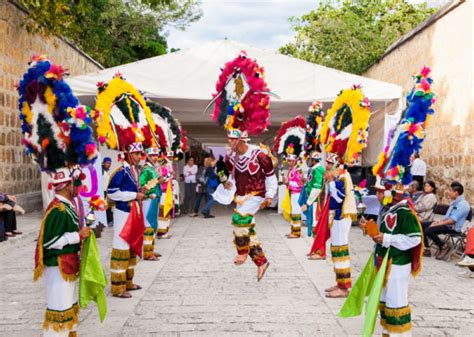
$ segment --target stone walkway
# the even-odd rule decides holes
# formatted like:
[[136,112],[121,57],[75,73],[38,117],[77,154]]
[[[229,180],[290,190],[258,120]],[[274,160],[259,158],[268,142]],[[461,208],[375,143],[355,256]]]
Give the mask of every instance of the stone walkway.
[[[361,330],[364,318],[339,319],[336,315],[344,299],[329,300],[324,297],[324,289],[335,283],[330,261],[308,261],[305,256],[311,243],[310,239],[287,240],[284,236],[290,228],[280,216],[271,211],[261,212],[257,217],[257,234],[272,265],[261,283],[256,283],[256,268],[250,260],[245,265],[237,267],[232,264],[235,253],[232,241],[232,230],[229,224],[230,209],[219,208],[214,219],[180,217],[173,223],[171,239],[157,241],[157,249],[164,257],[158,262],[141,261],[137,266],[135,279],[144,289],[133,293],[133,299],[118,299],[107,296],[109,311],[104,323],[100,324],[94,303],[80,314],[79,336],[357,336]],[[461,270],[451,262],[437,261],[432,258],[425,260],[423,273],[410,284],[410,296],[413,312],[414,336],[470,336],[474,330],[474,279],[466,279],[458,275]],[[45,293],[43,280],[32,284],[33,254],[40,214],[36,213],[19,218],[19,228],[26,232],[22,236],[0,244],[0,336],[17,336],[40,335],[45,305]],[[351,255],[355,277],[359,274],[371,251],[372,243],[368,238],[362,236],[358,228],[353,228],[351,234]],[[112,229],[106,229],[99,243],[103,264],[108,271]],[[375,331],[380,335],[380,326]]]

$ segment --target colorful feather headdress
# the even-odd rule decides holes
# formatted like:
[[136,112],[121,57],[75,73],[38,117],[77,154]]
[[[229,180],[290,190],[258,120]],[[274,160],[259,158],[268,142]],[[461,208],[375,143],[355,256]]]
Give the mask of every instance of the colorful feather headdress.
[[163,127],[165,134],[167,145],[163,149],[167,154],[167,156],[172,156],[176,158],[179,152],[180,145],[182,141],[182,134],[179,123],[172,114],[172,110],[167,107],[161,105],[157,103],[150,102],[149,104],[152,112],[153,119],[160,118],[165,123],[166,127]]
[[435,102],[435,96],[431,89],[432,80],[429,76],[431,69],[427,67],[423,67],[420,72],[414,77],[415,83],[413,88],[407,96],[407,106],[396,128],[390,132],[388,142],[386,147],[379,157],[378,163],[373,168],[373,173],[392,184],[402,184],[406,185],[410,183],[412,179],[410,168],[411,165],[410,158],[413,154],[421,150],[421,145],[425,138],[426,134],[426,128],[431,116],[434,112],[432,106]]
[[100,112],[96,118],[98,139],[102,143],[106,143],[109,148],[121,151],[127,151],[133,144],[145,141],[144,129],[149,128],[149,132],[152,136],[157,145],[159,140],[155,133],[155,124],[152,118],[150,110],[140,92],[129,83],[125,81],[121,74],[117,73],[112,80],[107,83],[101,82],[97,84],[98,88],[98,92],[95,109]]
[[365,97],[361,89],[360,85],[353,85],[352,88],[341,91],[331,107],[327,112],[321,131],[321,142],[324,146],[326,152],[337,154],[344,163],[348,165],[353,165],[357,162],[362,151],[367,145],[370,114],[370,103],[367,97]]
[[24,137],[22,141],[26,148],[26,153],[35,158],[42,170],[51,173],[60,169],[79,165],[84,166],[94,162],[97,156],[97,145],[92,136],[92,130],[89,125],[91,121],[91,111],[89,107],[81,106],[69,87],[62,78],[65,72],[61,66],[53,64],[43,55],[35,55],[30,63],[30,67],[24,75],[18,86],[21,127]]
[[151,148],[156,147],[160,149],[160,151],[166,151],[166,149],[170,147],[171,143],[171,134],[168,123],[157,113],[162,109],[161,105],[146,99],[146,103],[151,112],[151,116],[155,125],[154,131],[154,135],[153,135],[149,125],[142,128],[144,139],[142,143],[145,148]]
[[305,154],[308,156],[315,152],[321,152],[320,143],[320,134],[324,117],[324,113],[322,109],[323,105],[321,101],[315,101],[310,105],[308,109],[309,115],[306,120],[306,132],[304,148]]
[[284,157],[287,159],[295,159],[303,157],[304,153],[304,147],[306,128],[306,120],[302,116],[298,116],[287,122],[283,122],[277,135],[275,139],[274,144],[273,150],[276,154]]
[[264,69],[258,65],[256,61],[247,57],[246,52],[242,51],[239,56],[230,62],[226,63],[219,77],[216,87],[217,93],[213,95],[213,98],[206,108],[206,111],[214,103],[214,107],[213,120],[227,129],[230,135],[246,134],[253,135],[258,135],[266,131],[269,125],[270,111],[270,95],[278,97],[270,92],[264,79]]

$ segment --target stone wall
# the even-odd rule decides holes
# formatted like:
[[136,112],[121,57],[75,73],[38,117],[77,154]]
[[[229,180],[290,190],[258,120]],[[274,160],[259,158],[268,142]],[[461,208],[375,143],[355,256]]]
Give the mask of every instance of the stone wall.
[[435,113],[427,130],[428,134],[420,156],[428,163],[428,178],[433,179],[439,187],[438,197],[444,202],[448,202],[445,194],[448,186],[454,180],[460,181],[466,189],[465,197],[474,207],[474,130],[473,53],[473,6],[472,1],[460,1],[453,4],[452,9],[433,23],[386,55],[376,64],[371,67],[364,75],[376,79],[394,83],[402,86],[406,92],[413,86],[412,77],[423,65],[432,67],[433,89],[437,95],[437,101],[434,106]]
[[27,68],[32,54],[46,54],[54,62],[59,64],[68,69],[71,75],[78,75],[99,70],[101,66],[77,48],[61,39],[57,38],[46,38],[42,36],[28,34],[21,26],[22,22],[25,17],[25,12],[12,1],[8,0],[0,0],[0,163],[0,191],[12,194],[21,194],[25,195],[24,202],[35,197],[30,192],[37,192],[41,189],[39,166],[24,155],[24,149],[21,143],[21,136],[18,106],[18,96],[15,86]]

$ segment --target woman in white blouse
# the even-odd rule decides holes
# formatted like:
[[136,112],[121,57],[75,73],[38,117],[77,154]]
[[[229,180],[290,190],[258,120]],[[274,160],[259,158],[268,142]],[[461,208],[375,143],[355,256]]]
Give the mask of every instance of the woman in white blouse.
[[436,191],[436,186],[434,182],[430,180],[424,181],[423,189],[423,193],[417,200],[414,205],[415,210],[418,214],[420,222],[428,221],[432,221],[434,213],[433,215],[434,208],[437,202]]

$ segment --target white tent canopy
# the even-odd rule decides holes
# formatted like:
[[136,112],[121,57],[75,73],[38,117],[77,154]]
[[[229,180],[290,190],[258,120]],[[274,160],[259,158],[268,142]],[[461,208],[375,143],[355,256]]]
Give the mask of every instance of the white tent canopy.
[[95,73],[74,77],[66,80],[83,104],[93,105],[97,82],[110,80],[116,72],[122,73],[126,80],[158,102],[171,108],[189,135],[207,144],[219,144],[225,141],[225,133],[214,125],[209,115],[204,116],[203,111],[215,91],[215,85],[223,65],[234,58],[243,50],[265,68],[267,84],[271,91],[279,95],[281,99],[273,99],[271,103],[272,116],[271,121],[273,126],[267,134],[267,139],[272,139],[281,122],[299,114],[306,115],[308,105],[316,99],[325,102],[324,109],[328,108],[340,91],[354,84],[361,84],[365,95],[372,101],[374,112],[371,121],[371,137],[376,144],[370,144],[364,156],[365,164],[373,164],[383,144],[385,125],[385,114],[393,115],[399,111],[402,94],[402,88],[396,85],[358,76],[286,56],[274,51],[256,48],[230,40],[219,40],[176,52],[139,61],[103,70]]

